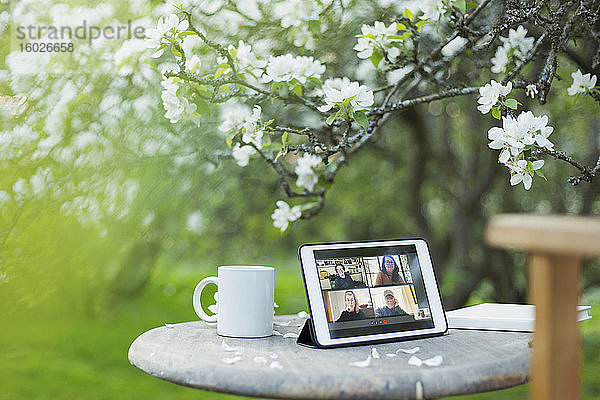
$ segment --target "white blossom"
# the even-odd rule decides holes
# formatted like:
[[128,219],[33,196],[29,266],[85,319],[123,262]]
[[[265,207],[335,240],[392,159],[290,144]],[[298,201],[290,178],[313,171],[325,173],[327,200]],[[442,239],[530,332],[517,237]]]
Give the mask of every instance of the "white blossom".
[[526,86],[526,95],[532,98],[536,98],[534,97],[538,94],[538,90],[536,85],[534,84],[530,84]]
[[246,105],[234,103],[227,106],[227,110],[223,113],[225,117],[219,128],[221,132],[234,135],[241,132],[242,136],[241,139],[243,143],[238,148],[234,148],[234,158],[238,161],[238,165],[243,166],[247,165],[248,156],[255,153],[254,147],[245,145],[252,144],[258,148],[263,147],[263,137],[264,133],[262,129],[262,124],[260,120],[262,111],[261,107],[256,105],[251,113]]
[[372,358],[370,354],[367,358],[368,359],[353,362],[349,362],[348,365],[360,368],[366,368],[371,364]]
[[300,82],[300,83],[304,84],[308,78],[320,78],[325,71],[326,67],[319,62],[318,60],[314,60],[313,57],[307,57],[304,56],[300,57],[296,57],[297,68],[296,77]]
[[[175,40],[178,32],[187,30],[189,24],[187,20],[180,21],[178,16],[174,14],[170,14],[166,19],[162,17],[158,19],[157,28],[150,28],[145,31],[147,38],[146,47],[156,49],[160,47],[161,45],[170,43]],[[164,53],[164,48],[156,51],[152,56],[154,59],[159,57]]]
[[141,39],[132,39],[124,41],[122,46],[115,52],[113,60],[114,64],[118,70],[119,75],[124,76],[130,76],[133,72],[133,66],[140,60],[144,59],[143,53],[146,51],[146,41]]
[[505,44],[509,44],[513,48],[518,48],[523,57],[533,46],[534,42],[534,37],[527,37],[527,30],[523,26],[519,26],[516,30],[510,29],[508,37],[500,37],[500,40]]
[[324,84],[322,89],[325,97],[324,99],[326,104],[318,108],[320,112],[326,112],[335,107],[339,107],[345,100],[352,99],[349,103],[353,110],[363,110],[371,106],[374,102],[373,92],[363,85],[361,85],[357,82],[352,82],[346,77],[340,78],[328,79]]
[[292,28],[290,32],[291,39],[295,46],[307,49],[314,49],[315,45],[313,34],[308,28],[309,21],[318,21],[320,13],[330,0],[328,2],[324,2],[309,0],[286,0],[274,4],[273,9],[273,13],[276,18],[281,20],[280,25],[284,28]]
[[0,190],[0,205],[9,201],[10,200],[10,196],[6,191]]
[[552,150],[554,146],[547,138],[552,133],[554,128],[550,126],[547,126],[548,121],[548,117],[544,115],[537,117],[530,111],[527,111],[520,114],[517,119],[518,123],[521,127],[524,130],[531,136],[539,147],[549,149],[547,150]]
[[19,178],[14,184],[12,188],[12,191],[16,200],[20,200],[24,199],[28,191],[27,182],[24,178]]
[[256,105],[253,110],[252,114],[246,118],[242,126],[243,130],[242,141],[245,143],[252,143],[259,148],[263,147],[262,146],[262,142],[263,132],[260,128],[260,123],[259,123],[262,111],[260,106]]
[[246,121],[251,115],[251,110],[247,105],[238,103],[226,103],[221,109],[222,113],[224,117],[222,122],[219,126],[219,130],[224,133],[228,133],[232,131],[239,131],[243,126]]
[[573,81],[572,85],[567,89],[568,95],[572,96],[578,94],[582,93],[586,93],[588,90],[592,90],[595,86],[597,81],[597,75],[591,75],[590,73],[584,74],[578,69],[577,71],[571,74]]
[[362,59],[365,59],[371,57],[375,49],[379,50],[384,55],[386,55],[393,63],[401,52],[397,47],[394,47],[394,43],[402,41],[403,39],[391,37],[392,36],[397,36],[397,24],[393,23],[386,27],[384,23],[379,21],[375,21],[374,26],[364,25],[361,27],[362,35],[357,35],[358,39],[358,43],[354,46],[354,50],[358,52],[357,56]]
[[171,123],[175,123],[181,120],[190,120],[193,116],[196,110],[196,105],[189,102],[187,98],[180,93],[178,94],[180,88],[178,83],[173,76],[169,78],[165,78],[161,83],[164,89],[161,95],[163,102],[163,106],[166,112],[165,114],[165,118],[169,119]]
[[318,175],[314,168],[321,163],[321,159],[318,156],[305,153],[304,155],[297,160],[297,163],[295,168],[295,172],[298,176],[296,183],[298,187],[304,187],[310,191],[312,191],[314,187],[318,180]]
[[430,367],[435,367],[441,365],[443,358],[441,355],[437,355],[433,357],[425,360],[423,360],[423,364],[424,364]]
[[318,60],[314,60],[313,57],[308,57],[304,56],[294,57],[290,54],[280,56],[276,57],[270,56],[263,79],[264,83],[273,82],[289,82],[296,78],[303,85],[308,78],[312,77],[316,78],[320,78],[325,71],[325,67]]
[[188,215],[186,222],[186,228],[189,232],[197,234],[201,233],[204,228],[204,219],[201,210],[196,210]]
[[506,70],[506,68],[510,61],[508,51],[510,49],[505,46],[499,46],[496,51],[495,55],[491,60],[492,64],[491,71],[495,73],[504,73]]
[[418,2],[418,8],[423,12],[422,19],[436,21],[443,15],[445,7],[443,0],[422,0]]
[[461,51],[464,46],[468,43],[468,40],[458,35],[457,37],[444,46],[441,50],[441,54],[447,57],[451,57]]
[[[252,50],[252,46],[240,40],[237,47],[230,45],[228,47],[228,51],[235,64],[237,73],[240,74],[249,73],[257,77],[262,74],[262,69],[266,67],[267,62],[264,60],[259,60]],[[219,56],[218,61],[219,64],[227,63],[227,58]],[[225,73],[229,73],[231,68],[227,68]]]
[[251,146],[247,145],[241,146],[239,144],[235,144],[232,150],[232,155],[237,163],[240,167],[244,167],[248,165],[250,156],[255,154],[256,150]]
[[392,85],[396,83],[402,79],[415,68],[411,65],[407,65],[398,69],[395,69],[387,73],[386,80],[388,84],[392,84]]
[[273,7],[273,13],[275,17],[281,20],[281,25],[283,28],[294,27],[298,27],[304,22],[311,20],[317,20],[319,17],[319,13],[322,8],[317,1],[309,0],[289,0],[277,3]]
[[483,115],[489,112],[493,106],[495,106],[501,96],[507,96],[511,92],[512,88],[512,82],[508,82],[505,86],[499,83],[494,80],[490,80],[492,81],[479,89],[480,96],[481,96],[478,100],[479,106],[476,107]]
[[554,145],[548,140],[548,136],[553,132],[553,127],[547,126],[548,118],[546,115],[535,117],[531,111],[523,112],[516,118],[509,116],[502,117],[503,124],[503,128],[493,127],[488,131],[488,138],[492,141],[487,145],[493,149],[502,150],[499,156],[499,162],[503,163],[507,163],[511,155],[518,156],[526,146],[537,144],[537,146],[551,150]]
[[[508,166],[511,171],[511,175],[510,182],[512,186],[516,185],[522,182],[526,190],[530,190],[532,183],[532,171],[528,167],[528,161],[522,159],[512,163],[508,164]],[[531,169],[534,171],[542,168],[544,164],[544,160],[537,160],[532,162]]]
[[291,54],[287,54],[276,57],[270,57],[263,80],[266,83],[273,81],[274,82],[281,82],[290,81],[296,77],[297,73],[297,64],[295,58]]
[[186,71],[193,72],[195,72],[196,68],[200,65],[200,59],[197,55],[193,55],[191,58],[187,58],[186,60],[185,67]]
[[495,73],[504,73],[507,67],[511,61],[518,62],[524,60],[528,52],[533,48],[534,42],[534,37],[526,37],[527,31],[523,26],[519,26],[516,30],[510,28],[508,37],[500,37],[500,39],[503,43],[503,45],[498,47],[495,55],[491,60],[493,65],[492,66],[491,71]]
[[284,201],[276,201],[277,208],[272,215],[273,223],[274,226],[282,231],[285,231],[290,223],[299,219],[301,215],[300,206],[295,206],[291,207]]
[[308,50],[311,50],[315,48],[315,41],[312,32],[311,33],[306,25],[302,25],[294,30],[293,37],[293,42],[296,47],[303,47]]

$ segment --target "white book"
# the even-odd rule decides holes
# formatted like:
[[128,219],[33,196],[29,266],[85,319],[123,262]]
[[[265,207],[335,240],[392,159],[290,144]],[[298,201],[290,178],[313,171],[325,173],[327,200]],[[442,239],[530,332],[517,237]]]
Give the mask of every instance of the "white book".
[[[477,305],[446,312],[448,327],[452,329],[470,329],[533,332],[535,321],[535,306],[531,305],[487,303]],[[591,306],[578,306],[578,322],[592,318],[588,312]]]

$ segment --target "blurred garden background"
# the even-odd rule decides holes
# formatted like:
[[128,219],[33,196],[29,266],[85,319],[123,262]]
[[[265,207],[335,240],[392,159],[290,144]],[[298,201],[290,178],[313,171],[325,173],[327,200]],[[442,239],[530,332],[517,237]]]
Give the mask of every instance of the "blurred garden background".
[[[156,27],[158,18],[174,12],[173,3],[154,0],[106,1],[1,0],[0,5],[0,295],[0,400],[31,399],[238,398],[175,386],[144,374],[127,363],[127,348],[137,336],[153,327],[196,319],[190,297],[199,279],[215,274],[218,264],[273,265],[276,269],[275,297],[280,315],[307,309],[296,249],[303,243],[421,237],[429,242],[446,310],[487,301],[527,303],[527,255],[490,249],[484,244],[483,233],[488,217],[506,211],[600,216],[600,181],[570,185],[566,180],[579,172],[569,164],[546,158],[545,180],[537,176],[531,189],[509,185],[509,172],[498,165],[497,152],[488,149],[487,130],[498,122],[476,110],[477,96],[454,97],[414,106],[389,118],[381,131],[349,161],[329,185],[324,205],[318,216],[294,222],[284,233],[274,227],[271,217],[276,200],[286,199],[275,172],[262,160],[250,160],[251,169],[237,165],[219,127],[237,108],[196,102],[197,119],[172,123],[166,118],[161,95],[162,73],[175,65],[171,53],[154,59],[143,38],[75,39],[73,50],[45,53],[21,50],[17,27],[82,25]],[[336,6],[326,10],[318,27],[284,26],[280,2],[190,1],[183,2],[213,39],[226,46],[243,38],[260,52],[310,54],[325,60],[328,69],[374,88],[391,83],[394,74],[357,59],[353,47],[362,24],[391,17],[417,2],[339,2],[351,9],[336,26]],[[573,49],[575,56],[561,58],[557,74],[565,79],[555,81],[544,106],[520,92],[517,99],[537,114],[548,114],[556,147],[589,166],[600,156],[600,115],[597,101],[585,95],[574,100],[566,94],[574,73],[598,45],[589,41]],[[600,398],[600,320],[595,315],[600,303],[600,262],[585,263],[581,303],[592,306],[593,319],[582,323],[584,399]],[[457,86],[484,85],[494,76],[489,70],[489,59],[467,56],[449,63],[447,76],[438,77]],[[275,100],[263,105],[263,114],[309,126],[321,123],[297,107]],[[526,399],[527,385],[499,392],[463,397],[467,399]],[[185,43],[201,57],[211,51],[200,42]],[[431,37],[444,36],[446,26],[430,26]],[[417,82],[412,90],[426,91],[432,81]],[[534,63],[526,71],[542,68]],[[213,68],[202,60],[201,68]]]

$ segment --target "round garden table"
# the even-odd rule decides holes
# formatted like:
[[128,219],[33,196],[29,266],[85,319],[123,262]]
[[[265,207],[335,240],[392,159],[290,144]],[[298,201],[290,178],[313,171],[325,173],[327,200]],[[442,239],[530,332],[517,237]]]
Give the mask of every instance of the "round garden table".
[[[476,393],[506,388],[528,382],[530,367],[530,333],[465,330],[450,330],[445,336],[400,342],[333,349],[314,349],[297,345],[295,339],[307,317],[287,315],[274,317],[276,336],[258,339],[237,339],[218,336],[215,325],[199,321],[165,325],[142,334],[133,342],[129,350],[129,361],[136,367],[153,376],[174,383],[204,390],[255,397],[295,399],[429,399],[455,395]],[[423,361],[443,357],[439,366],[415,365],[408,361],[414,356]],[[355,362],[366,361],[370,355],[371,359],[367,366],[356,366]],[[401,350],[413,350],[413,355]]]

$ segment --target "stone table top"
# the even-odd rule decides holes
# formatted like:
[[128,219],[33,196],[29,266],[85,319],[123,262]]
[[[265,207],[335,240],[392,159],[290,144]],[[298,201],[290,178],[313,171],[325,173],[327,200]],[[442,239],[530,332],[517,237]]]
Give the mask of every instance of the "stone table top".
[[[445,336],[392,343],[332,349],[313,349],[297,345],[295,339],[306,319],[295,315],[275,316],[275,330],[282,335],[258,339],[244,339],[226,338],[216,335],[216,325],[198,321],[162,326],[141,334],[129,348],[129,360],[134,366],[155,377],[178,384],[205,390],[241,395],[271,398],[302,399],[403,399],[432,398],[497,390],[525,383],[529,379],[531,334],[524,333],[466,330],[450,330]],[[443,360],[440,366],[417,366],[407,363],[412,356],[398,349],[413,349],[419,347],[414,355],[423,361],[441,355]],[[381,358],[373,358],[367,367],[356,367],[349,363],[365,360],[372,354],[374,347]]]

